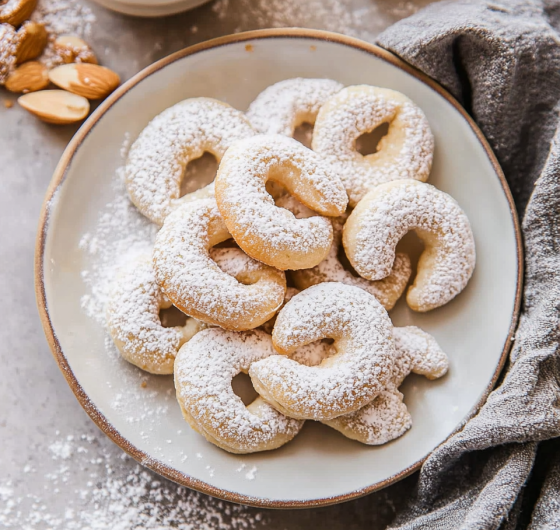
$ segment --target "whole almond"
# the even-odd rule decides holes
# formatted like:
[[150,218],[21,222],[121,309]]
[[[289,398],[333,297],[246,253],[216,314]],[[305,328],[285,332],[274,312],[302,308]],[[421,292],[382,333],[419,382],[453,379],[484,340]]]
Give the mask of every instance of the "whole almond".
[[9,91],[17,93],[24,93],[37,91],[45,88],[49,85],[48,69],[41,63],[35,61],[31,61],[23,64],[14,70],[10,75],[6,81],[5,86]]
[[113,91],[120,84],[120,78],[116,73],[109,69],[101,66],[90,64],[79,64],[75,63],[60,66],[53,69],[49,72],[49,78],[53,83],[61,88],[90,99],[100,99],[105,97]]
[[56,124],[68,124],[80,121],[88,115],[90,106],[88,100],[81,96],[62,90],[44,90],[31,93],[19,97],[18,102],[22,107],[45,122]]
[[61,60],[59,64],[81,63],[98,64],[96,56],[88,44],[79,37],[71,35],[61,35],[54,42],[54,49]]
[[38,57],[43,51],[46,46],[48,39],[48,34],[43,24],[27,21],[21,27],[17,33],[16,62],[20,64]]
[[37,4],[37,0],[8,0],[8,1],[0,5],[0,23],[8,23],[14,26],[18,26],[26,20],[29,19]]

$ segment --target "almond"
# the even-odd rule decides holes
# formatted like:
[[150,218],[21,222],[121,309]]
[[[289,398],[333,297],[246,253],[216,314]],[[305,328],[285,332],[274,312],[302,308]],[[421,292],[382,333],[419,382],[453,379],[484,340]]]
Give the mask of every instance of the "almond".
[[0,23],[8,23],[14,26],[18,26],[28,19],[29,19],[37,4],[37,0],[6,0],[8,1],[0,5]]
[[62,90],[43,90],[18,97],[18,103],[24,108],[45,122],[56,124],[68,124],[77,122],[85,118],[89,112],[89,103],[87,99],[81,96]]
[[55,40],[54,44],[54,48],[60,58],[60,62],[64,64],[75,63],[81,63],[98,64],[97,58],[88,44],[79,37],[70,35],[62,35]]
[[48,34],[43,24],[27,21],[21,27],[17,33],[16,62],[20,64],[38,57],[43,51],[46,46],[48,39]]
[[35,61],[31,61],[23,64],[11,73],[6,81],[5,86],[9,91],[19,93],[24,92],[24,93],[37,91],[45,88],[49,85],[48,69],[41,63]]
[[60,66],[55,68],[49,72],[49,77],[52,82],[59,87],[89,99],[100,99],[105,97],[113,91],[120,84],[120,78],[116,73],[109,69],[101,66],[90,64],[79,64],[75,63]]

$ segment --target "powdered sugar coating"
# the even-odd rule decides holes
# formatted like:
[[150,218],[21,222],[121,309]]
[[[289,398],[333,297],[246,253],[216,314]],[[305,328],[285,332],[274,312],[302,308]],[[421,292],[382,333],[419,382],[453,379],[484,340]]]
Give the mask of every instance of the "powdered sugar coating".
[[[318,365],[327,357],[332,355],[337,352],[332,345],[326,340],[320,340],[304,345],[300,347],[291,354],[289,357],[299,363],[309,366],[314,366]],[[271,335],[276,321],[277,314],[259,328],[260,329]],[[294,296],[300,292],[297,288],[288,287],[285,294],[284,303],[282,307],[291,300]]]
[[425,376],[428,380],[433,380],[441,377],[447,373],[449,366],[447,355],[441,349],[435,338],[430,334],[415,326],[408,326],[404,327],[395,327],[393,331],[397,355],[394,368],[394,373],[393,384],[398,388],[410,373],[414,373]]
[[185,327],[163,327],[159,317],[159,309],[171,307],[171,303],[161,291],[156,281],[152,263],[151,256],[147,255],[135,260],[123,269],[117,277],[107,305],[107,325],[115,344],[125,359],[143,370],[156,374],[173,374],[173,365],[178,349],[205,326],[194,318],[188,318]]
[[403,395],[397,390],[380,392],[371,402],[356,412],[323,422],[341,433],[347,437],[368,445],[382,445],[403,435],[412,425],[412,419],[403,400]]
[[424,312],[446,304],[464,289],[473,273],[476,259],[474,237],[467,217],[456,201],[449,195],[428,184],[412,180],[399,180],[376,187],[364,197],[349,217],[344,227],[343,242],[347,257],[360,275],[369,280],[379,280],[390,274],[395,257],[395,249],[398,242],[408,231],[414,230],[424,243],[425,248],[418,262],[416,279],[407,294],[407,303],[413,310]]
[[[344,184],[349,197],[350,206],[355,206],[371,188],[383,183],[397,179],[415,179],[426,182],[429,175],[433,158],[434,140],[427,120],[422,110],[403,94],[392,90],[365,85],[346,87],[328,100],[321,108],[316,120],[312,143],[313,149],[335,166]],[[356,140],[363,134],[370,132],[383,123],[389,123],[389,131],[381,140],[375,153],[363,156],[356,149]]]
[[303,123],[314,124],[317,115],[324,102],[343,88],[342,84],[330,79],[293,78],[281,81],[264,89],[250,105],[246,115],[257,132],[264,134],[279,134],[292,137],[296,128]]
[[274,449],[290,441],[300,430],[304,422],[286,417],[259,397],[246,408],[238,396],[234,394],[231,383],[234,376],[241,372],[247,373],[253,363],[275,355],[270,336],[259,330],[239,333],[213,328],[197,334],[178,354],[175,366],[175,383],[178,400],[189,423],[194,422],[198,431],[211,442],[232,453],[248,453]]
[[[374,297],[361,289],[338,283],[324,283],[312,287],[298,294],[280,311],[273,332],[273,342],[276,349],[286,355],[270,357],[253,365],[249,372],[254,386],[258,393],[279,410],[297,418],[322,420],[329,419],[357,410],[372,400],[388,383],[392,374],[392,362],[394,351],[392,324],[385,310]],[[334,338],[334,347],[337,353],[327,358],[318,366],[307,367],[287,357],[300,347],[323,338]]]
[[228,229],[241,248],[252,257],[281,270],[312,267],[321,261],[329,250],[332,240],[332,228],[328,219],[318,216],[307,219],[296,219],[292,213],[276,206],[272,197],[266,190],[266,183],[269,179],[282,185],[302,203],[320,214],[334,216],[342,214],[346,210],[347,196],[340,180],[330,165],[325,163],[320,157],[293,139],[279,135],[262,135],[237,142],[229,149],[222,159],[215,182],[215,190],[217,203]]
[[381,280],[370,281],[355,275],[344,267],[339,258],[342,242],[342,234],[344,222],[344,218],[336,218],[332,220],[333,226],[333,242],[330,250],[325,259],[314,268],[295,271],[291,272],[291,278],[298,289],[304,290],[311,286],[326,282],[337,282],[361,288],[376,297],[387,311],[392,309],[404,291],[411,274],[411,264],[408,255],[401,253],[397,253],[390,274]]
[[169,216],[157,236],[154,251],[154,266],[157,280],[165,294],[183,312],[207,323],[238,331],[257,327],[271,318],[283,302],[286,286],[284,273],[249,258],[243,259],[242,266],[237,268],[235,277],[221,270],[208,254],[212,246],[231,238],[213,199],[202,199],[183,205]]
[[189,201],[188,195],[180,199],[180,186],[187,164],[207,152],[212,153],[219,162],[230,145],[238,140],[250,137],[255,134],[244,114],[224,103],[210,98],[192,98],[181,102],[167,109],[153,119],[146,127],[131,147],[125,169],[127,189],[132,201],[143,214],[158,225],[162,225],[165,218],[176,208],[183,203]]
[[15,67],[16,63],[16,40],[17,42],[16,31],[12,25],[5,23],[0,23],[0,85],[3,85],[6,81],[8,77]]
[[448,371],[448,359],[437,343],[434,337],[414,326],[408,326],[399,328],[394,328],[395,354],[392,379],[386,389],[377,396],[373,401],[354,413],[336,418],[325,423],[348,437],[369,445],[378,445],[383,444],[400,436],[412,426],[412,419],[403,400],[403,396],[397,389],[411,372],[423,375],[430,379],[435,379],[443,376]]
[[[282,306],[277,310],[280,311],[282,307],[291,300],[294,296],[300,292],[298,289],[291,287],[287,287]],[[260,329],[271,335],[276,321],[277,313],[269,320],[262,325]],[[213,259],[215,259],[213,255]]]

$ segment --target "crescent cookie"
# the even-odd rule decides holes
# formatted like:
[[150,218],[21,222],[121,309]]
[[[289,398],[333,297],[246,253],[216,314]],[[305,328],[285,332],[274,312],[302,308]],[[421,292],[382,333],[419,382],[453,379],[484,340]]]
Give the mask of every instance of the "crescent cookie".
[[[188,196],[180,197],[180,188],[187,164],[191,161],[200,157],[206,152],[213,154],[219,163],[225,152],[235,141],[253,136],[255,133],[244,114],[223,102],[209,98],[191,98],[183,101],[167,109],[153,119],[146,127],[131,147],[125,168],[126,186],[131,199],[141,213],[158,225],[162,225],[166,217],[178,206],[193,199]],[[212,191],[206,189],[206,194]]]
[[[321,363],[327,357],[337,352],[327,340],[319,340],[300,347],[291,354],[290,358],[301,364],[308,366],[315,366]],[[276,320],[277,314],[259,328],[260,329],[270,335],[272,333]],[[283,306],[295,296],[301,291],[292,287],[288,287],[286,293]]]
[[403,400],[403,396],[397,389],[411,372],[425,376],[431,380],[441,377],[447,373],[448,367],[448,359],[433,337],[415,326],[409,326],[400,328],[394,328],[395,352],[395,362],[392,380],[386,389],[377,396],[373,401],[354,413],[323,422],[342,433],[347,437],[369,445],[380,445],[399,437],[412,426],[412,419]]
[[[392,90],[365,85],[346,87],[332,97],[322,106],[315,123],[312,145],[313,149],[334,165],[344,184],[349,197],[349,206],[354,207],[370,189],[380,184],[397,179],[415,179],[426,182],[429,175],[433,158],[434,140],[427,120],[422,110],[403,94]],[[389,131],[380,141],[375,153],[363,156],[356,149],[356,141],[361,135],[371,132],[384,122],[389,124]]]
[[363,277],[372,281],[381,279],[390,274],[395,257],[395,249],[398,242],[408,231],[414,230],[424,243],[425,248],[418,261],[416,277],[407,294],[408,305],[415,311],[425,312],[446,304],[464,289],[473,273],[476,259],[474,237],[467,217],[456,201],[449,195],[428,184],[412,180],[400,180],[378,186],[367,194],[349,216],[343,231],[343,242],[347,257],[357,272]]
[[241,266],[235,270],[235,277],[223,271],[211,257],[209,251],[215,245],[231,238],[213,199],[202,199],[184,205],[168,216],[156,239],[153,260],[157,280],[166,296],[183,312],[207,323],[238,331],[255,328],[269,320],[283,303],[286,287],[286,282],[284,273],[247,257],[241,259]]
[[215,182],[216,201],[228,229],[237,243],[248,255],[280,270],[308,268],[315,266],[327,255],[332,242],[332,227],[329,219],[319,216],[299,220],[288,210],[276,206],[273,198],[266,190],[266,181],[271,180],[282,185],[303,204],[322,215],[335,216],[340,215],[346,210],[347,196],[338,174],[316,154],[291,138],[278,135],[263,135],[240,141],[228,149],[221,162]]
[[326,258],[313,268],[294,271],[290,273],[292,280],[297,288],[301,290],[325,282],[337,282],[361,288],[376,297],[386,310],[390,311],[401,296],[405,289],[411,274],[411,264],[408,255],[403,253],[397,253],[390,274],[381,280],[370,281],[353,274],[344,267],[339,258],[342,242],[343,221],[340,217],[332,220],[333,226],[333,242],[330,250]]
[[173,365],[179,348],[206,325],[192,318],[188,318],[185,327],[162,327],[158,311],[172,306],[157,284],[150,256],[144,256],[125,267],[117,278],[107,305],[107,320],[109,331],[115,344],[125,360],[148,372],[155,374],[173,374]]
[[246,115],[256,131],[262,134],[279,134],[293,137],[295,129],[303,123],[314,124],[317,114],[326,100],[341,90],[343,85],[333,80],[325,79],[294,78],[281,81],[264,89],[251,104]]
[[[272,335],[274,347],[283,355],[273,356],[252,365],[249,372],[255,390],[276,409],[292,417],[302,419],[326,420],[358,410],[369,402],[386,387],[391,378],[394,353],[393,326],[385,310],[374,297],[362,289],[338,283],[324,283],[310,288],[293,297],[279,313]],[[287,357],[300,347],[323,338],[331,338],[336,352],[317,366],[305,366]]]
[[179,351],[175,363],[175,383],[177,398],[186,421],[198,432],[205,436],[208,441],[229,452],[241,454],[275,449],[290,441],[300,430],[304,422],[287,417],[274,409],[260,397],[246,407],[232,389],[232,379],[240,372],[246,373],[254,363],[275,355],[270,336],[258,330],[240,333],[214,328],[199,333]]

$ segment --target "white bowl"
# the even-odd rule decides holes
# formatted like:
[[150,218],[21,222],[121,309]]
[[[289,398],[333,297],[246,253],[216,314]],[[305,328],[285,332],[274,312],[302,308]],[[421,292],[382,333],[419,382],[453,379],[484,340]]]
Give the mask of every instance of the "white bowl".
[[136,0],[132,1],[124,0],[94,0],[95,2],[108,9],[128,15],[143,17],[161,17],[175,14],[189,10],[208,2],[210,0],[177,0],[173,1],[163,0]]
[[[274,507],[315,506],[335,503],[361,496],[392,483],[418,469],[424,459],[477,411],[494,384],[508,352],[519,309],[522,267],[520,233],[513,203],[500,168],[477,127],[456,102],[439,86],[383,49],[344,36],[317,31],[292,29],[259,31],[225,37],[191,47],[162,60],[136,75],[103,103],[74,137],[55,171],[42,214],[36,254],[37,297],[44,328],[57,362],[82,406],[103,431],[138,461],[172,480],[217,497],[248,504]],[[123,161],[119,152],[128,133],[133,140],[155,115],[187,97],[212,96],[243,110],[262,89],[275,82],[296,76],[333,78],[347,85],[365,83],[396,89],[413,99],[425,111],[435,136],[436,150],[430,182],[455,197],[470,218],[477,245],[477,267],[467,288],[448,305],[425,314],[412,313],[401,299],[391,315],[396,325],[416,324],[434,335],[450,359],[450,371],[444,378],[432,382],[418,376],[409,376],[402,389],[413,420],[413,426],[404,436],[383,446],[371,447],[351,441],[324,425],[308,422],[296,439],[279,450],[246,456],[232,455],[208,443],[185,424],[174,396],[172,377],[147,376],[117,356],[102,324],[84,314],[79,300],[90,291],[81,277],[81,270],[95,267],[97,257],[78,247],[83,234],[94,230],[107,202],[115,200],[114,174]],[[141,400],[137,399],[141,378],[149,384]]]

